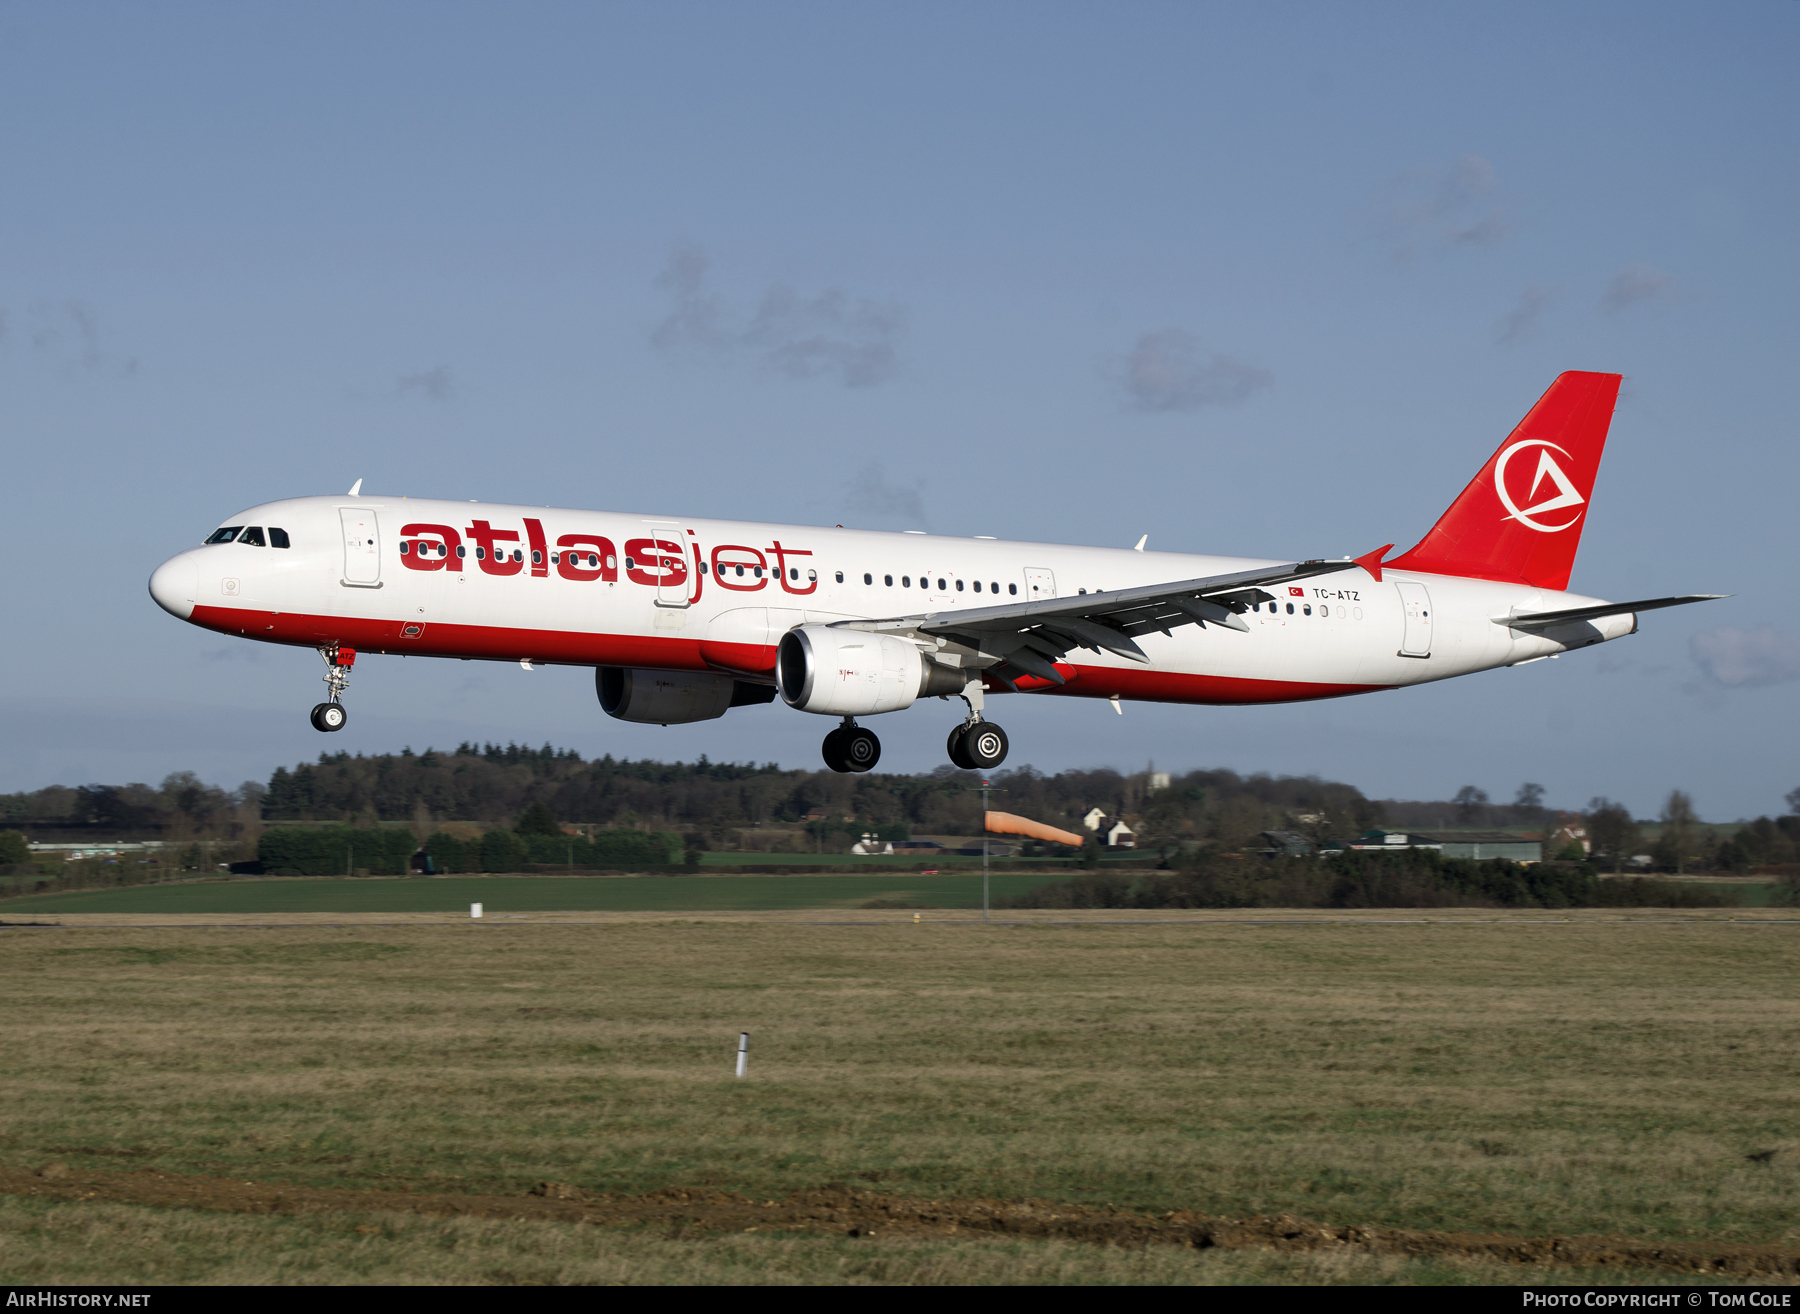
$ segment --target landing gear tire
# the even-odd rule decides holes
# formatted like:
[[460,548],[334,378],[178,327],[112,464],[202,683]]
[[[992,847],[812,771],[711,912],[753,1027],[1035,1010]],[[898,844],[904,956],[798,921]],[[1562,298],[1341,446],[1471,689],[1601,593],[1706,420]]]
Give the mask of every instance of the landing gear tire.
[[843,754],[849,771],[859,773],[870,771],[879,761],[881,749],[878,737],[866,728],[857,727],[841,732],[844,736],[843,743]]
[[990,722],[981,721],[964,727],[962,735],[956,746],[962,758],[968,762],[971,769],[990,770],[1002,764],[1007,756],[1009,744],[1006,734],[1000,727]]
[[833,771],[843,773],[860,773],[869,771],[878,763],[881,750],[878,736],[864,728],[851,725],[839,727],[827,735],[822,746],[822,756],[827,766]]
[[946,750],[951,763],[960,769],[967,770],[976,770],[975,765],[967,756],[964,750],[964,741],[971,726],[967,723],[960,723],[951,730],[946,743]]
[[342,729],[347,721],[347,712],[341,704],[330,702],[316,705],[309,716],[314,729],[324,732],[334,732]]
[[829,732],[822,744],[822,757],[828,768],[834,772],[845,773],[850,770],[843,753],[842,739],[846,732],[842,727]]

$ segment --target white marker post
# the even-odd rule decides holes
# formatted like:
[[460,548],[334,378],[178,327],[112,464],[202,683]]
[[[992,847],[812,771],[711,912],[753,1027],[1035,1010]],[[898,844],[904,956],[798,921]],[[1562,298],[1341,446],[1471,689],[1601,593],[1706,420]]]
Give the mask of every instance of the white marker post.
[[750,1036],[748,1032],[740,1033],[736,1064],[736,1077],[742,1079],[747,1075],[747,1060]]
[[483,916],[483,905],[479,902],[475,902],[470,905],[470,917],[473,919],[481,919]]

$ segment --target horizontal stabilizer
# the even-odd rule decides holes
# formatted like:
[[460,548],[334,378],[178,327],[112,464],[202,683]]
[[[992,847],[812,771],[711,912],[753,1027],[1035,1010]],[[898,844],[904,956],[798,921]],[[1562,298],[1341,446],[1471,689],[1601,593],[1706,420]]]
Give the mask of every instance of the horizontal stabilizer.
[[1528,613],[1494,618],[1494,623],[1515,629],[1530,630],[1540,629],[1616,615],[1641,612],[1727,597],[1732,595],[1683,595],[1664,598],[1585,607],[1546,612]]

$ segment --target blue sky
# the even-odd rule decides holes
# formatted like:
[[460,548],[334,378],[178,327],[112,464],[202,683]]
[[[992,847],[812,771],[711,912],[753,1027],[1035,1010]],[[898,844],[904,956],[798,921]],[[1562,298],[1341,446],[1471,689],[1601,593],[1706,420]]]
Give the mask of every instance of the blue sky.
[[[513,739],[620,755],[817,763],[818,721],[774,706],[687,728],[625,727],[600,714],[585,672],[384,659],[358,664],[349,728],[326,742],[304,720],[321,689],[316,655],[231,642],[173,621],[144,592],[149,570],[240,506],[365,483],[373,491],[932,531],[1286,557],[1415,542],[1560,369],[1616,370],[1628,376],[1572,586],[1605,597],[1729,591],[1733,600],[1645,617],[1640,635],[1593,652],[1398,693],[1286,708],[1213,709],[1014,699],[997,706],[1018,763],[1322,773],[1381,796],[1442,797],[1471,782],[1504,799],[1529,778],[1563,807],[1606,793],[1647,815],[1678,786],[1713,820],[1774,811],[1800,778],[1792,745],[1800,683],[1800,618],[1789,614],[1794,527],[1800,5],[1643,5],[226,5],[0,4],[0,415],[10,496],[1,528],[14,675],[0,698],[0,788],[155,779],[182,768],[227,785],[318,754]],[[886,767],[936,766],[950,713],[935,703],[879,721]]]

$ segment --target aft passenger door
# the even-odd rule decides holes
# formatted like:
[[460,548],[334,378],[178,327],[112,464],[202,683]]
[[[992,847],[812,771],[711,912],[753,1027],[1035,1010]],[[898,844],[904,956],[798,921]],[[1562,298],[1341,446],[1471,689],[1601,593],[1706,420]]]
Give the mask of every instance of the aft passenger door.
[[1395,580],[1405,612],[1403,639],[1399,654],[1406,657],[1425,658],[1430,657],[1432,641],[1431,603],[1427,589],[1423,584],[1415,581]]
[[380,546],[377,514],[373,509],[343,507],[340,511],[345,557],[343,584],[356,587],[380,587]]

